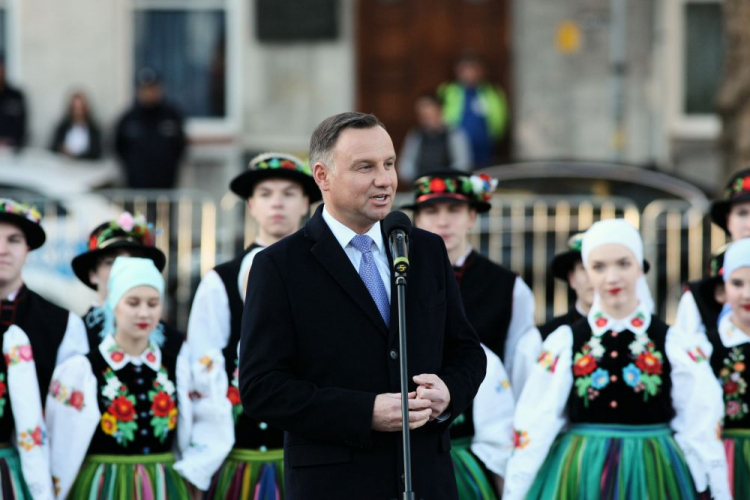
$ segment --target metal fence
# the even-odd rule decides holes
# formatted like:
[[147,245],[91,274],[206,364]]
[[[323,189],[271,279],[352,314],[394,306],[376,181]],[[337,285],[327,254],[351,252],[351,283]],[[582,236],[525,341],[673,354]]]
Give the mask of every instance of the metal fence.
[[[679,201],[655,201],[641,211],[630,199],[621,198],[561,197],[496,194],[490,212],[481,216],[470,237],[471,244],[493,260],[518,273],[534,291],[537,323],[568,310],[571,298],[566,284],[552,278],[548,272],[548,265],[555,253],[565,250],[568,237],[573,233],[584,230],[597,220],[618,217],[627,219],[642,231],[646,247],[646,256],[652,266],[648,279],[661,315],[669,321],[673,320],[683,282],[702,277],[712,250],[726,242],[723,232],[708,222],[701,210]],[[242,202],[229,196],[217,201],[198,189],[156,193],[112,190],[61,200],[38,200],[18,192],[15,197],[21,201],[38,204],[44,215],[44,224],[49,243],[31,255],[25,277],[31,286],[76,312],[84,312],[94,295],[76,280],[69,265],[74,255],[84,251],[89,232],[103,221],[114,218],[122,209],[144,214],[157,228],[156,244],[168,257],[165,275],[169,295],[167,317],[180,329],[186,328],[192,298],[201,276],[217,263],[231,258],[254,238],[255,227]],[[407,203],[411,197],[403,194],[396,199],[396,207]]]

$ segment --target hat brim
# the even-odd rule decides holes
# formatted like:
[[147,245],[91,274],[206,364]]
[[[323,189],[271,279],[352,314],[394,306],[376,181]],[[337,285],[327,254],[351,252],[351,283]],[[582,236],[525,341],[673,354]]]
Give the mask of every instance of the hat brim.
[[32,251],[42,246],[46,240],[46,234],[40,225],[29,220],[22,216],[16,214],[2,212],[4,213],[0,213],[0,222],[6,222],[14,225],[20,228],[24,233],[27,245]]
[[402,209],[417,210],[427,205],[441,202],[448,203],[465,203],[476,210],[479,213],[489,212],[492,204],[485,202],[475,201],[458,199],[454,197],[444,196],[436,196],[424,201],[401,206]]
[[320,190],[312,177],[299,171],[286,169],[268,169],[266,170],[247,170],[234,178],[230,183],[230,190],[242,198],[247,199],[251,197],[256,184],[264,180],[276,178],[287,179],[297,182],[302,185],[304,192],[308,197],[311,204],[323,199]]
[[716,200],[712,202],[710,209],[710,215],[712,222],[722,228],[725,232],[729,233],[727,226],[727,217],[733,204],[744,202],[750,202],[750,192],[744,192],[735,197],[730,200]]
[[573,250],[569,250],[569,251],[558,254],[554,256],[551,262],[551,270],[554,277],[567,283],[568,281],[568,275],[574,268],[576,263],[582,262],[581,252]]
[[113,250],[120,249],[130,250],[145,258],[152,260],[159,271],[162,272],[166,264],[166,256],[162,251],[155,247],[141,245],[130,241],[119,241],[111,244],[104,248],[86,252],[75,257],[72,261],[71,265],[76,276],[79,280],[94,291],[98,288],[90,282],[89,274],[94,268],[100,258]]

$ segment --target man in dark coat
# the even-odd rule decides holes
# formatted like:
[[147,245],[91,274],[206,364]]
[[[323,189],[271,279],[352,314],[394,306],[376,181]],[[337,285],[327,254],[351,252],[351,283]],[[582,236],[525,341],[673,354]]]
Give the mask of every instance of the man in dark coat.
[[116,152],[123,163],[128,187],[139,189],[166,189],[175,188],[179,165],[186,147],[186,140],[183,128],[183,120],[179,111],[164,100],[161,82],[152,70],[143,70],[139,73],[137,102],[119,121],[116,131]]
[[[388,134],[375,116],[345,112],[322,121],[311,137],[310,159],[315,179],[323,194],[324,204],[301,230],[257,254],[250,273],[242,325],[240,361],[240,393],[247,415],[285,430],[285,493],[287,499],[361,500],[398,498],[403,490],[396,292],[386,240],[379,223],[390,210],[397,185],[394,148]],[[448,426],[470,404],[485,374],[486,357],[465,315],[454,274],[441,238],[416,228],[411,232],[409,250],[410,265],[406,298],[410,389],[408,422],[411,430],[413,486],[417,498],[434,500],[458,498],[451,462]]]

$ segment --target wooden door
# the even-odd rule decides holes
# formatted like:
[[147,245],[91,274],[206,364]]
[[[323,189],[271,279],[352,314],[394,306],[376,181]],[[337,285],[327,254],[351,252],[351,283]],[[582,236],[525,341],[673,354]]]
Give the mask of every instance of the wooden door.
[[[462,53],[471,52],[483,60],[487,78],[504,89],[510,105],[512,100],[510,0],[359,0],[357,14],[357,106],[359,111],[375,113],[387,127],[398,151],[407,132],[416,122],[414,107],[415,99],[422,93],[435,91],[441,83],[453,79],[455,61]],[[509,133],[498,149],[498,161],[510,158]]]

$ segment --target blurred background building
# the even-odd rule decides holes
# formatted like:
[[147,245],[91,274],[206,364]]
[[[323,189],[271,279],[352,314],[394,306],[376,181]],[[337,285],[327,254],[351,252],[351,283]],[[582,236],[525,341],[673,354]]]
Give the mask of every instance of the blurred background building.
[[[254,152],[282,150],[306,157],[311,130],[326,116],[351,109],[376,113],[387,126],[399,151],[407,131],[417,123],[413,105],[418,97],[454,79],[455,62],[468,52],[482,62],[487,80],[501,88],[507,99],[507,127],[496,149],[495,164],[513,164],[504,170],[493,169],[512,196],[624,196],[617,209],[643,214],[649,204],[664,197],[679,204],[683,264],[665,289],[701,271],[709,249],[721,242],[699,216],[707,199],[720,191],[727,176],[718,143],[721,127],[715,104],[722,77],[724,42],[721,0],[65,0],[0,0],[0,52],[5,54],[7,81],[24,92],[27,110],[26,144],[22,152],[0,152],[0,189],[25,189],[31,196],[52,194],[69,201],[72,193],[93,191],[104,205],[140,206],[168,223],[190,227],[203,238],[191,243],[174,231],[161,237],[174,248],[201,249],[194,261],[169,268],[190,275],[180,294],[186,304],[199,274],[229,255],[248,237],[241,205],[226,188]],[[121,187],[124,178],[114,153],[116,123],[135,100],[138,72],[146,66],[157,72],[166,100],[182,112],[188,145],[176,184],[180,190],[161,194],[94,191],[97,186]],[[85,95],[102,136],[102,158],[85,162],[46,152],[74,91]],[[478,231],[532,231],[533,201],[497,213],[501,229],[490,220]],[[578,164],[625,173],[630,185],[591,170],[579,175],[583,180],[540,184],[538,175],[563,170],[573,172]],[[95,225],[103,212],[82,211],[67,234],[72,241]],[[584,220],[558,229],[543,250],[551,255]],[[497,260],[504,260],[500,247],[525,254],[509,232],[508,239],[494,242]],[[512,261],[525,268],[546,258],[530,255]],[[688,263],[688,241],[706,244]],[[701,224],[701,234],[688,236],[688,211],[694,228]],[[159,198],[172,212],[156,212]],[[557,197],[549,203],[550,217],[557,212]],[[645,196],[639,188],[662,183]],[[67,256],[56,255],[61,274]],[[667,177],[640,177],[639,171]],[[203,216],[214,227],[202,228]],[[598,218],[600,203],[592,204]]]

